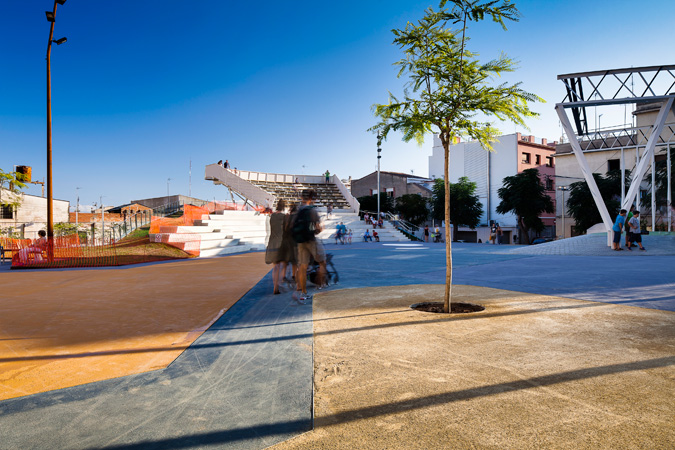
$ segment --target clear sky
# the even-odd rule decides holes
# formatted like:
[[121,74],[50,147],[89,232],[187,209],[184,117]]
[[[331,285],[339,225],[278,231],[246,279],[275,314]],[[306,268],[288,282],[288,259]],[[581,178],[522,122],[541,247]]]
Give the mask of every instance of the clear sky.
[[[120,205],[133,199],[166,195],[168,178],[170,194],[189,194],[189,161],[192,165],[191,195],[201,198],[226,198],[225,189],[203,180],[204,166],[225,158],[238,169],[297,174],[335,173],[342,178],[360,178],[376,169],[376,138],[365,130],[375,123],[370,106],[387,101],[387,90],[400,94],[402,85],[392,64],[402,56],[392,44],[392,30],[420,18],[427,6],[438,7],[438,2],[407,0],[345,0],[338,2],[240,2],[220,0],[119,0],[114,2],[70,0],[56,11],[55,39],[66,36],[69,42],[52,48],[53,174],[54,198],[75,201],[78,186],[81,204],[93,204],[102,194],[105,205]],[[556,141],[562,132],[552,107],[564,97],[563,84],[555,78],[561,73],[673,63],[672,1],[588,0],[547,1],[515,0],[523,16],[505,32],[490,21],[469,27],[470,48],[487,61],[503,52],[521,62],[519,70],[504,80],[523,82],[523,88],[544,98],[548,103],[533,105],[542,117],[529,123],[530,132],[502,123],[504,134],[519,131]],[[45,58],[49,28],[44,11],[52,9],[52,0],[2,1],[0,19],[3,41],[0,47],[0,167],[6,171],[17,165],[31,165],[34,179],[46,177],[46,121]],[[432,137],[421,147],[392,135],[383,145],[382,169],[427,176]],[[623,122],[623,117],[603,117],[602,126]],[[26,192],[40,196],[40,186],[31,186]]]

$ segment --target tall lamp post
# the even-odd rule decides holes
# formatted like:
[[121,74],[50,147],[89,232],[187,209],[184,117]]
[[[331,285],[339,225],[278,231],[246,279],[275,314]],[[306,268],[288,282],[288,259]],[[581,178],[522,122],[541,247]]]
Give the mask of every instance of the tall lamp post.
[[570,191],[568,186],[558,186],[558,190],[560,190],[562,194],[561,210],[562,222],[562,237],[564,240],[566,231],[565,226],[565,210],[566,212],[565,200],[564,196],[566,191]]
[[378,131],[377,140],[377,220],[381,219],[380,218],[380,165],[381,153],[381,148],[382,136]]
[[53,200],[52,177],[52,131],[51,108],[51,84],[50,59],[52,42],[56,42],[57,45],[61,45],[68,40],[64,37],[55,41],[53,40],[55,19],[57,4],[63,5],[67,0],[55,0],[53,10],[45,12],[47,19],[50,23],[50,28],[46,58],[47,66],[47,227],[48,249],[48,259],[53,261],[53,240],[54,236],[53,219]]

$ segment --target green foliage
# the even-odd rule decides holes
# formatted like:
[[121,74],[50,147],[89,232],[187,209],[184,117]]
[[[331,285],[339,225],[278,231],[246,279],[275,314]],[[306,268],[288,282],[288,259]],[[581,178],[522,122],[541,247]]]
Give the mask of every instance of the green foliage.
[[[477,185],[466,177],[461,177],[457,183],[449,183],[450,197],[450,212],[451,222],[455,227],[462,226],[466,226],[472,229],[479,225],[483,206],[476,193]],[[433,188],[432,204],[433,206],[433,217],[437,220],[444,220],[445,196],[445,187],[442,179],[436,179]]]
[[[20,206],[21,202],[21,198],[20,194],[22,189],[26,187],[26,184],[19,180],[20,175],[15,172],[6,172],[0,169],[0,205],[14,207],[16,208]],[[3,191],[5,192],[3,197]]]
[[504,178],[503,186],[497,191],[501,201],[495,210],[501,214],[506,214],[511,212],[517,215],[521,230],[520,234],[525,244],[529,244],[529,230],[542,231],[545,227],[539,216],[544,212],[551,213],[555,212],[552,200],[546,193],[544,185],[541,181],[538,170],[533,168],[525,170],[515,175]]
[[54,223],[54,236],[65,236],[78,233],[78,225],[71,223],[66,223],[63,222],[59,223]]
[[[511,84],[507,83],[495,84],[494,79],[515,69],[515,62],[503,54],[497,59],[481,64],[476,54],[466,50],[466,24],[470,21],[481,21],[488,15],[505,29],[504,20],[517,20],[519,12],[509,0],[451,0],[452,11],[441,9],[438,13],[430,8],[426,10],[424,17],[415,24],[408,23],[405,28],[392,30],[395,44],[402,50],[404,57],[394,64],[399,68],[398,77],[407,77],[406,87],[400,100],[390,92],[388,104],[375,104],[372,109],[379,122],[369,130],[379,132],[385,140],[391,131],[401,132],[405,142],[414,140],[421,144],[426,133],[437,133],[444,149],[445,159],[444,179],[448,179],[448,162],[449,146],[457,136],[477,140],[483,148],[491,150],[491,143],[495,141],[500,131],[485,117],[511,121],[526,128],[525,118],[538,115],[529,109],[528,103],[543,100],[520,88],[520,83]],[[452,278],[451,241],[446,238],[446,282],[444,311],[449,313]],[[450,193],[446,184],[445,221],[450,222]],[[448,23],[461,24],[459,32],[447,28]],[[439,3],[441,8],[449,1],[443,0]]]
[[427,204],[427,200],[419,194],[406,194],[396,199],[396,210],[403,219],[415,225],[419,225],[425,221],[430,213]]
[[[604,222],[598,210],[590,190],[586,181],[580,181],[570,184],[570,192],[565,205],[570,215],[574,218],[576,231],[584,232],[593,225]],[[620,171],[617,170],[608,172],[606,176],[595,173],[592,174],[611,218],[615,218],[621,208],[620,200],[621,196],[621,178]],[[629,179],[625,186],[630,185]]]
[[[667,173],[667,160],[663,158],[663,160],[655,162],[656,169],[655,174],[655,194],[657,207],[667,206],[667,190],[668,186]],[[671,148],[670,158],[671,162],[671,204],[668,206],[675,206],[675,149]],[[648,182],[649,186],[647,202],[651,202],[651,175],[647,173],[644,180]]]
[[16,228],[12,226],[7,226],[9,227],[0,227],[0,236],[14,239],[18,239],[21,237],[19,229]]
[[[360,209],[363,211],[373,212],[377,212],[377,194],[372,194],[374,195],[360,197],[356,199],[360,205]],[[385,193],[380,193],[380,211],[385,212],[394,212],[394,202],[392,198]]]

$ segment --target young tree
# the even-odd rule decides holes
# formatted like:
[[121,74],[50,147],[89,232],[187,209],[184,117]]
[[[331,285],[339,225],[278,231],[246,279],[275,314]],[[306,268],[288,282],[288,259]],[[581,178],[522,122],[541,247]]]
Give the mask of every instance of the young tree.
[[[575,227],[578,232],[584,232],[595,224],[602,223],[602,219],[596,205],[590,190],[586,181],[581,181],[570,184],[570,193],[565,206],[575,222]],[[605,176],[596,173],[592,173],[604,202],[611,217],[615,217],[618,213],[621,207],[621,177],[619,169],[610,172]],[[630,185],[629,177],[626,186]]]
[[525,170],[515,175],[504,178],[503,185],[498,191],[498,195],[501,201],[495,210],[502,215],[511,212],[516,213],[520,231],[519,235],[524,239],[525,244],[529,244],[529,230],[541,232],[545,227],[539,216],[543,212],[551,213],[555,212],[552,200],[546,193],[545,188],[540,178],[538,170],[533,168]]
[[15,208],[20,206],[22,200],[21,195],[21,189],[25,188],[26,185],[21,181],[21,175],[16,172],[6,172],[0,169],[0,206],[3,206]]
[[[466,226],[472,229],[479,225],[483,206],[475,192],[477,188],[476,183],[472,182],[466,177],[461,177],[457,183],[449,183],[450,197],[450,219],[454,229],[460,226]],[[434,218],[438,220],[443,220],[444,216],[445,202],[445,184],[442,179],[437,179],[434,184],[432,201],[434,206]],[[457,241],[457,234],[456,230],[452,238],[454,242]]]
[[427,204],[427,200],[419,194],[406,194],[396,199],[396,210],[403,219],[415,225],[419,225],[426,220],[429,214],[429,210]]
[[[514,61],[502,55],[496,60],[480,63],[476,54],[465,49],[467,22],[483,20],[485,16],[490,16],[505,29],[504,20],[518,20],[518,11],[509,0],[451,0],[452,9],[436,12],[430,7],[417,25],[408,23],[405,28],[393,30],[395,44],[403,50],[404,58],[394,64],[399,67],[399,77],[406,75],[408,79],[404,95],[400,100],[390,93],[389,103],[374,105],[374,112],[380,122],[369,130],[378,131],[386,138],[390,131],[402,131],[404,141],[415,140],[421,144],[426,133],[438,134],[444,149],[445,161],[444,180],[448,180],[448,162],[449,147],[455,138],[462,137],[476,140],[487,150],[491,150],[491,143],[496,141],[499,131],[490,122],[478,120],[477,115],[494,116],[501,120],[509,120],[525,127],[524,118],[537,115],[529,109],[528,103],[542,99],[521,89],[519,83],[493,85],[493,79],[516,68]],[[446,279],[444,312],[450,312],[452,277],[452,262],[450,229],[446,226]],[[445,183],[445,222],[451,224],[449,184]],[[458,32],[446,27],[449,22],[462,25]],[[448,2],[444,0],[440,2],[441,8]]]

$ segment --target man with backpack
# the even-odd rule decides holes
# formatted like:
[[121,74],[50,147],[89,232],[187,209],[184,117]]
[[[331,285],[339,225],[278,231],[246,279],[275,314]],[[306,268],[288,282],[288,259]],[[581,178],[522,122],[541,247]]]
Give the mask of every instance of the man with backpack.
[[292,229],[294,239],[297,244],[299,267],[297,277],[297,283],[300,294],[294,292],[294,298],[303,301],[311,298],[306,289],[308,266],[312,257],[320,266],[318,281],[319,288],[323,287],[323,282],[326,271],[325,259],[325,253],[322,243],[316,239],[316,235],[320,233],[322,229],[319,216],[313,204],[316,194],[315,190],[307,189],[302,192],[302,205],[298,211],[295,218]]

